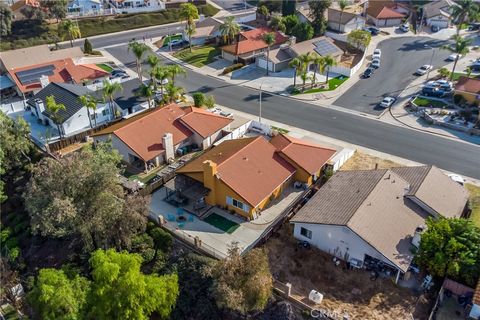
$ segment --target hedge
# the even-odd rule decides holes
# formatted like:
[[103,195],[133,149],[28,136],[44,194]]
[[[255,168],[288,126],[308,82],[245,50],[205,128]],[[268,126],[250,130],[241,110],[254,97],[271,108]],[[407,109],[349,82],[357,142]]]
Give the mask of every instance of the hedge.
[[228,74],[229,73],[235,70],[242,68],[244,65],[241,63],[237,63],[232,65],[231,65],[227,67],[223,70],[222,75]]

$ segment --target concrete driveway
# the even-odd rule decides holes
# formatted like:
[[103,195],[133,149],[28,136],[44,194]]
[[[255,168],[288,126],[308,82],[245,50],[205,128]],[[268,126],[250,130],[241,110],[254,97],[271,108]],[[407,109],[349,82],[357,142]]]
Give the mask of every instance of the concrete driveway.
[[361,79],[356,83],[341,96],[335,100],[334,105],[354,110],[360,112],[376,115],[382,114],[383,110],[376,107],[379,102],[386,96],[397,97],[411,82],[417,78],[414,74],[419,67],[425,64],[429,64],[432,59],[432,49],[433,51],[433,63],[434,69],[440,68],[448,63],[445,59],[450,53],[440,48],[448,42],[444,40],[433,39],[428,37],[401,37],[385,40],[379,43],[378,48],[382,49],[381,66],[370,79]]

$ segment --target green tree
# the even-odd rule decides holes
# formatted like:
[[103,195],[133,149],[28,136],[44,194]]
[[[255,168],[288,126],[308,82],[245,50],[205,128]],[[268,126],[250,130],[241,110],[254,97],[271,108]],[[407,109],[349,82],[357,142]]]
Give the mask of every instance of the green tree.
[[156,85],[154,77],[154,71],[156,67],[160,65],[160,60],[158,56],[154,54],[150,54],[152,55],[148,55],[146,61],[150,68],[149,76],[150,74],[151,85],[153,86],[154,90],[156,89]]
[[473,71],[472,67],[471,66],[467,66],[465,69],[466,74],[468,78],[470,78]]
[[147,98],[149,108],[152,108],[152,99],[155,95],[154,89],[149,84],[147,85],[142,83],[138,89],[139,90],[135,93],[139,96],[142,97]]
[[455,3],[452,7],[452,17],[453,21],[457,24],[457,37],[460,31],[463,24],[467,19],[471,19],[475,20],[477,15],[479,14],[479,6],[472,0],[460,0],[455,2]]
[[191,37],[195,34],[196,30],[195,25],[195,19],[199,18],[198,10],[194,4],[190,3],[184,3],[180,5],[180,16],[185,23],[186,23],[185,28],[185,32],[187,33],[189,40],[189,44],[190,52],[192,52],[192,44]]
[[192,94],[192,97],[194,101],[194,106],[197,107],[202,107],[200,106],[204,105],[205,99],[205,95],[201,92],[196,92]]
[[109,101],[109,105],[111,114],[113,119],[117,118],[116,117],[116,110],[114,104],[114,97],[117,92],[123,91],[123,88],[121,84],[117,82],[111,82],[107,80],[103,80],[103,89],[102,94],[104,101]]
[[155,251],[154,255],[153,260],[156,260],[158,253],[159,250],[166,254],[170,253],[171,249],[173,245],[173,238],[169,233],[158,227],[155,228],[151,230],[150,231],[150,236],[152,237]]
[[416,262],[434,276],[443,277],[450,277],[461,281],[470,286],[475,286],[480,273],[480,229],[475,226],[473,222],[467,219],[458,218],[444,219],[446,218],[435,219],[429,218],[426,223],[428,229],[421,235],[420,247],[415,257]]
[[469,51],[469,50],[468,46],[472,43],[472,39],[463,38],[457,34],[452,37],[455,43],[452,45],[446,45],[441,48],[443,48],[457,54],[454,63],[450,77],[451,82],[452,81],[454,76],[455,71],[458,61],[461,56],[465,56]]
[[138,41],[131,40],[128,45],[128,50],[133,52],[134,55],[136,60],[136,68],[137,74],[140,80],[143,81],[142,78],[142,73],[141,68],[142,59],[144,55],[149,49],[147,45],[146,44],[137,42]]
[[163,103],[172,103],[177,101],[178,100],[184,101],[185,99],[184,93],[185,95],[185,93],[183,88],[177,87],[170,83],[165,86],[165,91],[163,97]]
[[445,67],[443,67],[438,70],[438,74],[439,74],[441,78],[448,78],[450,75],[450,71]]
[[267,46],[267,77],[269,74],[269,68],[270,58],[269,60],[270,50],[271,46],[275,44],[276,40],[276,36],[275,33],[271,32],[263,35],[262,38],[265,43]]
[[337,60],[330,55],[327,55],[322,58],[324,58],[324,62],[326,69],[327,72],[326,77],[326,83],[328,86],[330,68],[337,65]]
[[289,15],[283,17],[283,22],[285,25],[285,33],[289,35],[292,35],[292,31],[296,25],[300,24],[300,21],[297,15]]
[[66,110],[66,109],[65,105],[60,103],[56,103],[55,99],[53,95],[51,95],[46,97],[46,110],[49,114],[49,116],[57,126],[57,129],[59,133],[60,138],[62,137],[63,131],[61,127],[61,125],[64,120],[63,116],[58,112]]
[[4,37],[11,34],[11,28],[13,15],[11,10],[9,6],[8,6],[4,3],[0,3],[0,36]]
[[84,53],[88,54],[92,54],[93,50],[92,44],[91,43],[88,39],[87,37],[84,42],[83,50],[84,48]]
[[340,16],[339,22],[338,25],[338,31],[340,32],[341,27],[341,23],[343,15],[345,9],[348,5],[349,4],[348,0],[339,0],[338,3],[339,6],[341,11]]
[[162,95],[164,94],[164,89],[165,85],[169,78],[173,78],[171,75],[171,69],[168,68],[170,67],[164,66],[157,66],[153,71],[154,78],[156,79],[156,83],[158,83],[160,87]]
[[282,3],[282,16],[294,15],[296,10],[296,0],[283,0]]
[[269,23],[270,28],[275,31],[287,32],[286,31],[286,26],[282,17],[278,15],[276,15],[272,17]]
[[91,118],[90,110],[94,111],[93,112],[94,124],[96,128],[97,124],[96,120],[97,118],[96,113],[97,105],[97,101],[93,96],[89,95],[83,95],[78,98],[78,99],[81,104],[85,107],[86,107],[90,125],[91,128],[93,128]]
[[302,90],[306,89],[305,88],[306,81],[309,79],[308,72],[308,68],[311,62],[312,56],[310,52],[307,52],[307,53],[300,55],[296,58],[300,61],[301,65],[300,69],[302,72],[300,76],[302,80]]
[[154,274],[150,275],[143,274],[140,270],[142,259],[139,255],[125,252],[118,252],[111,250],[98,250],[93,253],[90,259],[93,281],[89,298],[89,316],[94,319],[124,319],[141,320],[148,319],[153,312],[157,312],[163,319],[167,319],[176,301],[179,292],[178,285],[178,278],[176,274],[159,276]]
[[265,249],[255,248],[243,255],[240,254],[240,250],[235,243],[229,250],[227,259],[218,261],[210,271],[214,279],[214,293],[216,298],[217,304],[220,308],[228,308],[244,314],[253,311],[263,310],[267,304],[272,292],[273,282],[269,267],[268,258]]
[[223,37],[225,43],[232,43],[235,38],[236,35],[240,33],[241,30],[239,24],[235,21],[235,17],[231,16],[225,19],[224,23],[220,25],[219,29],[220,33]]
[[347,43],[353,48],[367,48],[371,40],[371,35],[368,31],[360,30],[352,30],[347,36]]
[[3,180],[0,180],[0,203],[4,202],[7,198],[4,191],[4,181],[5,175],[13,171],[13,169],[21,165],[26,162],[30,162],[29,154],[33,146],[31,140],[29,139],[30,133],[30,128],[24,119],[20,117],[15,121],[0,111],[0,176]]
[[68,4],[67,0],[44,0],[40,2],[40,4],[41,8],[48,13],[49,16],[56,19],[58,24],[59,19],[60,20],[66,18],[67,12],[67,4]]
[[60,35],[63,40],[66,38],[70,41],[71,47],[73,47],[73,40],[80,38],[81,38],[81,32],[79,27],[77,23],[69,19],[62,21],[59,25],[59,29]]
[[89,290],[90,284],[88,280],[78,275],[70,279],[62,270],[50,269],[41,269],[35,284],[32,290],[28,295],[28,299],[33,307],[36,313],[41,319],[50,320],[76,320],[84,319],[83,315],[85,304]]
[[308,40],[313,38],[314,32],[313,28],[310,24],[306,23],[300,23],[293,27],[291,34],[296,37],[299,41],[303,41]]
[[312,24],[313,26],[315,35],[322,35],[325,33],[327,26],[327,22],[325,18],[325,11],[331,6],[332,2],[331,0],[325,0],[321,1],[311,0],[309,2],[310,12],[310,16],[313,20]]
[[270,14],[269,9],[264,5],[260,5],[262,6],[258,6],[257,11],[256,10],[257,14],[258,14],[262,16],[264,20],[267,20]]
[[289,67],[294,68],[294,82],[293,86],[295,87],[296,85],[296,79],[299,71],[301,71],[302,63],[298,58],[293,58],[289,63]]
[[137,234],[145,230],[148,213],[148,199],[140,196],[129,196],[124,193],[123,188],[118,179],[121,172],[120,166],[121,156],[107,143],[99,143],[95,147],[87,146],[80,151],[58,161],[50,158],[44,158],[33,167],[32,175],[24,195],[26,209],[29,214],[32,233],[55,238],[77,239],[81,241],[85,252],[98,248],[109,248],[126,249],[130,248],[132,238]]
[[204,103],[206,107],[210,109],[214,107],[215,107],[215,103],[216,103],[215,99],[213,95],[209,95],[211,96],[206,97],[205,102],[206,103]]
[[313,87],[316,81],[316,75],[319,70],[321,72],[319,73],[324,73],[326,65],[325,60],[325,58],[317,54],[314,54],[311,60],[312,64],[314,64],[314,74],[312,80],[312,87]]
[[178,75],[183,75],[185,78],[187,74],[185,69],[184,68],[177,64],[172,64],[167,67],[167,70],[171,79],[173,85],[175,85],[175,80]]

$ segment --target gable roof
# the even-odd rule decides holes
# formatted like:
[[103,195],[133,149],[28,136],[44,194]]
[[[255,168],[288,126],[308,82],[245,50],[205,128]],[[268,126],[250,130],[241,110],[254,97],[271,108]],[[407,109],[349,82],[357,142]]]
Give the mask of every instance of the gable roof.
[[207,138],[214,133],[224,128],[234,120],[211,112],[206,111],[202,109],[193,107],[190,107],[185,110],[186,114],[180,118],[181,122],[185,124],[188,128],[194,131],[198,134],[203,138]]
[[[127,81],[121,82],[122,88],[124,88],[120,91],[117,91],[114,96],[114,100],[119,107],[123,110],[125,110],[129,108],[143,103],[147,101],[147,98],[138,95],[137,93],[142,83],[139,78],[134,78]],[[101,98],[104,90],[97,91],[97,95]]]
[[208,17],[196,23],[196,31],[194,35],[192,37],[194,38],[210,36],[214,34],[214,33],[218,31],[223,22],[215,18],[211,17]]
[[347,24],[352,20],[356,18],[364,19],[359,15],[357,15],[353,13],[344,11],[343,14],[341,10],[334,9],[332,8],[328,8],[327,13],[328,18],[328,22],[331,22],[343,24]]
[[393,19],[404,18],[405,14],[398,12],[393,9],[386,6],[378,5],[377,5],[367,8],[367,15],[371,16],[377,19]]
[[329,54],[335,57],[343,54],[343,50],[336,46],[331,39],[325,36],[321,36],[316,38],[296,43],[290,46],[289,49],[297,56],[310,52],[314,51],[321,56],[324,56]]
[[314,144],[282,134],[279,134],[272,138],[270,143],[274,145],[278,151],[296,164],[296,165],[312,175],[319,171],[336,152],[337,150],[325,148],[319,145]]
[[442,15],[446,17],[450,17],[451,15],[451,10],[455,5],[452,1],[446,0],[436,0],[438,1],[433,1],[428,3],[423,6],[423,12],[426,19],[431,18],[440,15]]
[[[78,100],[79,96],[92,93],[92,91],[83,86],[79,85],[70,84],[62,83],[49,83],[46,87],[41,90],[26,102],[35,109],[35,100],[38,99],[42,100],[45,105],[46,103],[46,97],[53,95],[57,103],[65,104],[65,110],[59,110],[58,113],[59,117],[62,119],[62,123],[66,121],[84,107]],[[51,114],[46,110],[42,113],[50,118]]]
[[476,79],[470,78],[463,76],[461,76],[455,85],[455,90],[476,94],[480,94],[480,79]]
[[287,41],[288,37],[277,31],[273,31],[269,28],[263,27],[261,28],[255,29],[240,33],[239,36],[240,40],[235,43],[230,45],[224,46],[221,49],[229,53],[237,55],[243,54],[267,48],[267,44],[263,40],[263,35],[267,33],[274,32],[275,34],[275,44],[273,45],[278,45]]
[[247,138],[224,141],[219,145],[211,149],[177,171],[178,173],[199,172],[203,171],[202,165],[204,161],[211,160],[217,164],[217,178],[223,182],[233,190],[249,204],[254,207],[270,195],[279,186],[295,173],[295,168],[279,155],[276,151],[275,147],[271,144],[262,136],[252,138]]

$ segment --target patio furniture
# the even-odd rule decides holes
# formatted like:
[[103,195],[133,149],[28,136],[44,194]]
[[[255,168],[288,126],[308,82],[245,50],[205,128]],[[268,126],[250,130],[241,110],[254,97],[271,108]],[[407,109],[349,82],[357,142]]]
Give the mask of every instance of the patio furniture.
[[183,222],[178,222],[177,225],[179,229],[183,229],[185,225],[185,223]]
[[169,213],[168,215],[167,213],[167,221],[176,221],[176,219],[174,215]]
[[177,215],[182,215],[183,213],[183,208],[180,207],[176,209]]

